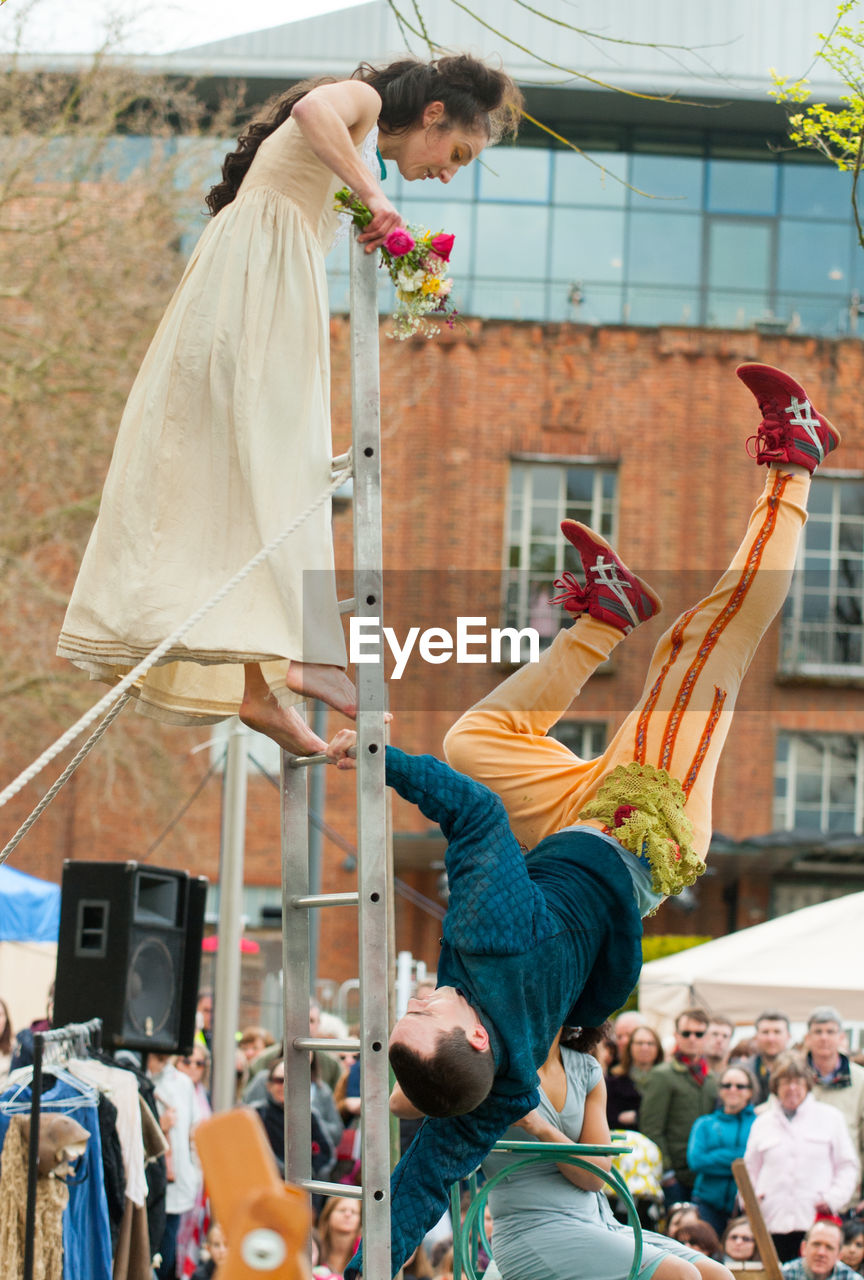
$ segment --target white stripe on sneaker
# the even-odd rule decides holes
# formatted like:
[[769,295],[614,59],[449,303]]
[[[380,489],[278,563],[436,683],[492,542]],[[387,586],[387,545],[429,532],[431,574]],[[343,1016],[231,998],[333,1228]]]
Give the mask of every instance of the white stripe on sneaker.
[[598,585],[604,585],[608,587],[622,604],[634,627],[638,625],[641,620],[627,592],[627,588],[631,585],[620,577],[617,564],[613,561],[604,561],[601,553],[590,570],[596,577]]

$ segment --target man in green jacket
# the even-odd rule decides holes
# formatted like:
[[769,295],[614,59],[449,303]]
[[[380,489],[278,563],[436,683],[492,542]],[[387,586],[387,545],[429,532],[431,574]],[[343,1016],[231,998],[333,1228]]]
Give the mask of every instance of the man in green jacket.
[[697,1118],[713,1110],[717,1099],[718,1083],[702,1053],[702,1043],[710,1020],[703,1009],[693,1008],[682,1012],[676,1017],[675,1029],[676,1043],[671,1059],[651,1069],[644,1086],[639,1114],[640,1129],[661,1149],[664,1167],[663,1188],[667,1206],[691,1198],[695,1176],[688,1166],[686,1156],[690,1129]]

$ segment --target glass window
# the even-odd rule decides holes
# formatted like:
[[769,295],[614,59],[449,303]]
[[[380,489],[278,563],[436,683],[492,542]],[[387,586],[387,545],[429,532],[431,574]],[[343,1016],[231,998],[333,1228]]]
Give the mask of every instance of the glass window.
[[688,326],[700,323],[700,295],[697,290],[677,289],[666,289],[656,286],[630,286],[626,293],[625,316],[626,322],[638,325],[679,325]]
[[738,220],[712,219],[709,226],[709,252],[708,285],[725,289],[737,287],[752,290],[767,289],[770,282],[773,230],[769,223]]
[[518,320],[525,319],[545,320],[548,316],[546,285],[527,281],[511,281],[503,280],[487,281],[475,280],[469,292],[464,306],[459,306],[458,296],[454,291],[454,300],[458,309],[464,313],[487,318],[501,317]]
[[800,295],[792,294],[778,294],[776,304],[777,313],[790,319],[789,331],[795,332],[833,336],[841,336],[850,333],[850,309],[849,300],[845,297],[829,297],[821,298],[813,296],[802,299]]
[[560,533],[560,522],[566,518],[583,521],[609,540],[614,540],[616,512],[617,474],[613,467],[603,467],[514,461],[511,466],[507,546],[505,550],[505,626],[534,627],[543,643],[549,643],[561,628],[562,619],[561,607],[549,605],[549,598],[557,594],[553,581],[566,570],[581,575],[579,555]]
[[715,211],[760,214],[774,214],[776,210],[778,166],[775,162],[756,162],[716,159],[708,162],[708,209]]
[[701,219],[695,215],[634,211],[630,217],[627,269],[630,281],[639,284],[698,284],[700,280],[701,248]]
[[864,738],[849,735],[779,734],[775,766],[774,823],[776,829],[836,833],[862,833],[862,802],[864,774]]
[[825,164],[793,162],[783,163],[780,170],[781,190],[781,210],[782,214],[809,217],[825,217],[848,220],[851,208],[851,174],[837,169],[833,165]]
[[602,722],[567,720],[560,720],[549,732],[549,736],[559,740],[581,759],[594,759],[604,752],[608,737],[606,724]]
[[[706,322],[708,326],[726,328],[753,328],[756,321],[766,319],[770,321],[773,317],[768,294],[746,294],[742,291],[726,291],[712,290],[706,297]],[[788,322],[781,317],[778,323],[783,332],[788,326]]]
[[553,282],[549,288],[547,302],[547,319],[554,321],[570,321],[582,324],[598,325],[622,323],[623,289],[619,286],[592,282],[583,282],[574,287],[564,282]]
[[553,201],[557,204],[596,205],[607,207],[622,207],[626,204],[628,155],[618,152],[588,152],[584,155],[570,150],[554,151]]
[[426,202],[457,201],[470,202],[476,198],[477,175],[479,171],[477,159],[468,165],[459,169],[449,183],[442,183],[439,179],[426,180],[422,179],[409,182],[402,178],[394,162],[387,161],[388,176],[383,182],[383,190],[398,208],[403,198],[413,196]]
[[399,210],[406,222],[436,232],[442,230],[456,236],[452,253],[450,274],[455,277],[468,275],[473,269],[472,229],[474,209],[471,204],[452,201],[439,201],[430,207],[423,197],[423,192],[417,191],[417,198],[403,198],[398,205]]
[[850,233],[848,224],[824,221],[784,220],[779,222],[778,287],[785,290],[829,294],[833,292],[847,295],[851,292],[850,269]]
[[784,610],[781,634],[781,670],[819,675],[862,673],[864,665],[864,480],[841,480],[828,477],[816,477],[810,490],[815,500],[803,532],[798,562]]
[[676,210],[682,209],[688,211],[701,208],[704,176],[704,161],[698,157],[637,154],[632,157],[630,180],[632,186],[646,193],[644,197],[635,191],[631,192],[631,202],[634,208],[656,207],[658,199],[668,203],[666,207]]
[[494,204],[480,204],[477,210],[477,234],[474,261],[475,274],[479,277],[500,277],[534,281],[546,280],[547,271],[549,207]]
[[550,272],[553,279],[571,282],[599,281],[616,282],[622,280],[624,257],[625,214],[612,211],[569,209],[553,209],[552,250]]
[[136,172],[146,169],[153,156],[165,154],[165,144],[151,136],[136,136],[128,135],[105,138],[102,144],[94,168],[93,176],[105,177],[115,181],[123,181],[131,179]]
[[483,200],[506,200],[546,204],[549,199],[549,177],[551,152],[544,148],[510,147],[505,146],[492,148],[484,152],[481,158],[479,173],[479,197]]

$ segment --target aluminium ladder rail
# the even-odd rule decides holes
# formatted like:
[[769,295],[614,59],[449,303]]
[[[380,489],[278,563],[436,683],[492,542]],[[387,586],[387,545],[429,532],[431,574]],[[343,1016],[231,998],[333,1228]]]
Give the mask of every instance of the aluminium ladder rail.
[[[283,974],[285,1069],[285,1178],[311,1192],[363,1198],[364,1275],[371,1280],[389,1280],[391,1273],[389,1072],[387,1059],[393,918],[393,876],[384,769],[384,662],[357,665],[357,768],[358,892],[312,895],[309,888],[307,777],[303,759],[282,752],[281,788],[282,796]],[[379,365],[376,254],[366,254],[351,235],[351,329],[354,551],[354,602],[358,616],[382,617],[382,546]],[[361,1067],[362,1188],[311,1179],[309,1049],[316,1049],[359,1051]],[[348,904],[358,906],[361,1033],[359,1039],[309,1038],[311,910]]]

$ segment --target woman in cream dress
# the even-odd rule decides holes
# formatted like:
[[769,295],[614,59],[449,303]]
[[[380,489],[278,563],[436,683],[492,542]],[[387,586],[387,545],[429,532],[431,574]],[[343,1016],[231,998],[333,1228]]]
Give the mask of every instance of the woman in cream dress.
[[[223,178],[207,199],[212,213],[136,378],[123,416],[100,508],[59,639],[58,652],[100,679],[117,681],[220,589],[251,557],[298,518],[330,484],[329,315],[324,258],[340,222],[332,204],[336,189],[347,184],[374,214],[361,239],[369,253],[403,220],[378,185],[375,149],[409,181],[431,178],[447,183],[513,120],[519,93],[506,75],[464,55],[426,64],[409,58],[378,70],[363,65],[351,80],[300,86],[281,97],[266,119],[250,126],[223,167]],[[290,703],[312,695],[352,717],[356,708],[335,592],[329,501],[322,503],[262,565],[191,630],[134,689],[142,711],[176,724],[206,724],[234,714],[293,752],[310,753],[325,748]]]

